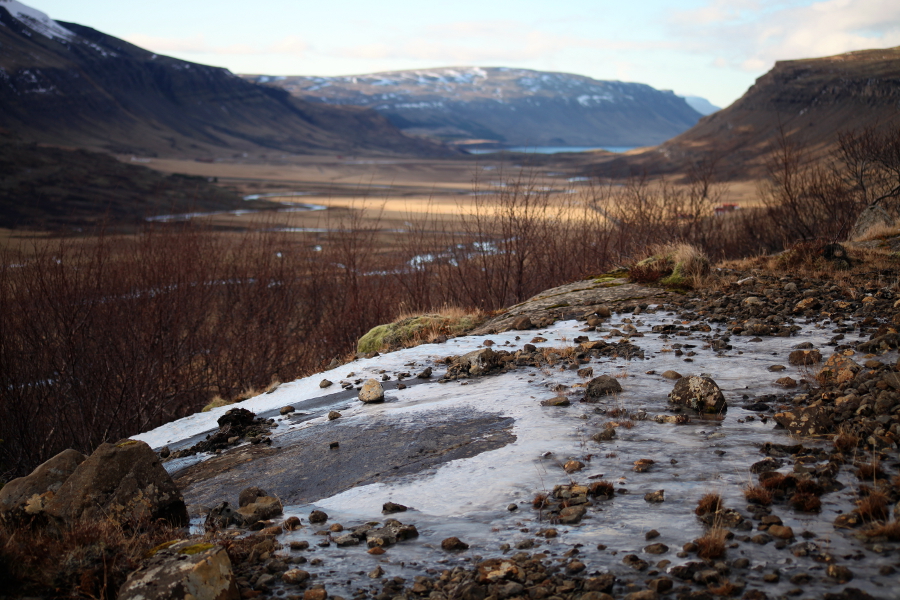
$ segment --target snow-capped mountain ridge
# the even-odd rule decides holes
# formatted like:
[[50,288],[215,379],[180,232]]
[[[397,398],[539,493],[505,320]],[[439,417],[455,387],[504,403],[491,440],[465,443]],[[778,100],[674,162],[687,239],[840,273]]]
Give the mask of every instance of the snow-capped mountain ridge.
[[617,81],[603,81],[580,75],[502,67],[447,67],[440,68],[328,77],[314,76],[244,76],[254,82],[287,90],[296,97],[327,104],[363,106],[377,110],[406,132],[444,140],[482,139],[509,145],[568,145],[575,146],[608,145],[622,146],[656,144],[685,130],[697,122],[701,115],[670,90],[657,90],[646,84]]

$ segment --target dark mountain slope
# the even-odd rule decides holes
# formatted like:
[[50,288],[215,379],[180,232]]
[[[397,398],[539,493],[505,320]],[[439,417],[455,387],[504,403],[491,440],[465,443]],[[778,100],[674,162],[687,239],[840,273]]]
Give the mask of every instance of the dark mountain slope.
[[348,107],[333,107],[303,102],[285,92],[248,83],[224,69],[195,64],[155,54],[85,26],[69,23],[51,23],[57,28],[48,32],[33,22],[18,20],[0,3],[0,126],[18,133],[27,139],[47,143],[97,148],[122,153],[212,156],[271,150],[302,153],[325,152],[373,152],[439,154],[447,151],[435,145],[405,136],[374,111]]
[[779,62],[732,105],[703,119],[693,128],[655,148],[638,155],[607,160],[591,169],[596,174],[625,174],[632,172],[662,173],[680,171],[697,160],[718,156],[724,177],[757,176],[763,172],[765,157],[779,138],[782,129],[790,140],[809,148],[813,157],[823,154],[836,143],[840,132],[874,126],[900,126],[900,48],[852,52],[830,57]]

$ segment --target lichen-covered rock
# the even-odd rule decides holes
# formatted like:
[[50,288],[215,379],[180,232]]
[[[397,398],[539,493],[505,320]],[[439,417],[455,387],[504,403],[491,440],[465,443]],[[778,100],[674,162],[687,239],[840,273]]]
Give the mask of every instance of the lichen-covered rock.
[[32,473],[24,477],[14,479],[0,488],[0,519],[8,521],[29,512],[39,511],[59,489],[63,484],[87,457],[72,449],[67,449],[38,466]]
[[376,403],[384,401],[384,389],[380,382],[374,379],[368,379],[364,384],[360,391],[358,396],[361,401],[365,403]]
[[583,402],[593,403],[597,402],[602,398],[606,396],[616,394],[622,392],[622,388],[618,380],[608,375],[602,375],[589,381],[586,387],[585,394]]
[[823,385],[830,383],[835,383],[840,384],[852,380],[862,367],[852,359],[839,353],[834,353],[825,363],[816,376],[817,381]]
[[718,385],[711,378],[696,376],[687,376],[678,380],[669,396],[671,402],[687,407],[702,413],[718,414],[724,412],[727,408],[725,399]]
[[157,549],[142,567],[130,575],[119,591],[118,600],[239,600],[240,595],[226,550],[222,546],[188,540]]
[[283,507],[281,502],[278,498],[267,496],[257,497],[255,501],[241,507],[236,511],[243,519],[245,524],[249,526],[263,520],[268,520],[283,513]]
[[778,413],[774,415],[776,421],[795,435],[808,436],[814,436],[832,432],[835,429],[833,423],[826,412],[817,407],[806,407],[793,409]]
[[797,366],[807,366],[819,363],[822,360],[821,353],[817,350],[800,349],[792,351],[789,355],[789,364]]
[[161,464],[158,457],[146,443],[133,440],[124,440],[114,444],[104,443],[79,465],[46,506],[45,513],[52,518],[68,523],[81,519],[111,519],[122,522],[162,518],[179,525],[187,524],[188,519],[187,510],[180,491]]

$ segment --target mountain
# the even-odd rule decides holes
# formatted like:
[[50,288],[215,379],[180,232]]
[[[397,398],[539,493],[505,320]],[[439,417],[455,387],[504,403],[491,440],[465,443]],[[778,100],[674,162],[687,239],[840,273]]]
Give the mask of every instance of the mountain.
[[591,168],[594,174],[617,175],[637,172],[660,173],[683,171],[686,166],[703,158],[718,157],[724,178],[754,177],[764,172],[765,158],[777,142],[782,130],[790,141],[807,147],[815,158],[835,146],[840,132],[871,127],[899,126],[900,120],[900,47],[896,48],[858,51],[827,57],[777,62],[771,71],[757,79],[744,95],[730,106],[703,118],[696,126],[659,146],[636,155],[599,162]]
[[436,145],[404,135],[374,111],[353,107],[338,107],[302,101],[281,90],[252,84],[221,68],[205,66],[155,54],[85,26],[53,21],[42,13],[13,0],[0,1],[0,125],[30,141],[84,147],[120,153],[206,157],[271,151],[305,153],[334,152],[378,152],[437,155],[449,152]]
[[290,92],[294,97],[329,105],[373,107],[406,133],[447,141],[478,140],[511,146],[635,146],[657,144],[684,131],[696,123],[701,115],[671,91],[660,91],[644,84],[596,80],[580,75],[507,68],[460,67],[425,70],[389,72],[355,76],[336,77],[244,75],[250,81]]
[[686,103],[703,116],[707,116],[722,109],[720,107],[716,106],[703,97],[687,95],[688,96],[680,96],[685,99]]

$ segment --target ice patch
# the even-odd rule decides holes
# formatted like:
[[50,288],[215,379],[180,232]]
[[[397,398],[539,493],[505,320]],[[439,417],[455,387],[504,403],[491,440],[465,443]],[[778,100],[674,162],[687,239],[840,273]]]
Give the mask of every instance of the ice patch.
[[32,30],[48,38],[67,41],[72,41],[76,39],[77,35],[60,25],[46,14],[23,4],[15,0],[0,0],[0,7],[5,8],[13,17]]

